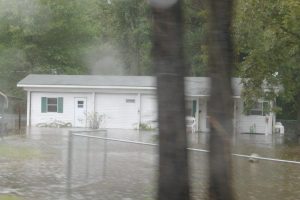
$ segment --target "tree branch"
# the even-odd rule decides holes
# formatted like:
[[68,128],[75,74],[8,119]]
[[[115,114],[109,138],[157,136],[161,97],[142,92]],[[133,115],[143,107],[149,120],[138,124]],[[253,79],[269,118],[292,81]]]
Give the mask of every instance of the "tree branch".
[[280,26],[280,29],[289,34],[295,37],[300,40],[300,34],[298,34],[289,30],[286,28],[282,26]]

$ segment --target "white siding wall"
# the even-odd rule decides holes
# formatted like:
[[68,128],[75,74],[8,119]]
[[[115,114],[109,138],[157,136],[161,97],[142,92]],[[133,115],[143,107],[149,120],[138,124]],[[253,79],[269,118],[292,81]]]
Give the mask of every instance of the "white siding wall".
[[[252,126],[252,132],[254,129],[254,132],[258,133],[267,134],[271,134],[272,132],[272,123],[274,115],[275,114],[271,113],[270,116],[250,115],[244,115],[243,112],[243,101],[241,100],[239,100],[237,104],[237,128],[238,132],[243,133],[249,133]],[[268,120],[265,119],[268,118]]]
[[[138,128],[139,122],[150,120],[156,121],[157,115],[155,97],[154,91],[150,90],[123,90],[115,89],[111,90],[107,89],[71,89],[49,88],[46,89],[42,88],[33,88],[30,90],[31,104],[27,104],[31,106],[29,113],[31,118],[29,126],[35,126],[39,123],[50,123],[56,120],[73,123],[71,124],[74,125],[74,118],[75,108],[74,101],[75,97],[82,97],[87,99],[87,113],[97,112],[104,115],[105,119],[102,127],[111,128],[123,128],[127,129]],[[55,98],[58,97],[63,97],[63,113],[41,113],[41,97]],[[135,103],[127,103],[125,99],[135,99]],[[153,116],[149,117],[149,113],[153,113]]]
[[[243,114],[243,104],[241,99],[237,99],[239,100],[236,100],[237,105],[236,116],[237,117],[236,121],[237,131],[240,133],[249,133],[250,131],[251,126],[255,127],[255,133],[271,134],[272,132],[272,121],[275,116],[272,112],[268,117],[267,116],[268,120],[266,120],[266,116],[252,115],[248,115],[248,116]],[[208,132],[209,130],[207,114],[207,98],[199,98],[199,110],[201,111],[199,114],[199,118],[198,120],[199,126],[198,130],[202,132]]]
[[155,95],[147,95],[143,94],[142,96],[141,94],[141,123],[143,123],[149,125],[154,128],[158,127],[157,126],[158,115],[157,108],[157,99]]
[[[35,126],[39,123],[49,123],[54,121],[55,120],[59,120],[64,122],[68,122],[72,123],[73,126],[74,122],[74,98],[77,97],[85,97],[87,100],[87,112],[91,112],[93,111],[91,99],[92,99],[92,94],[88,93],[67,93],[55,92],[57,93],[51,92],[32,92],[31,95],[31,126]],[[63,97],[63,113],[56,113],[52,112],[44,113],[41,112],[41,98],[43,97],[54,98],[59,97]]]
[[[157,111],[157,100],[154,91],[132,90],[128,91],[124,90],[91,90],[84,93],[82,89],[76,92],[73,88],[72,90],[54,90],[47,92],[31,91],[31,110],[30,114],[31,116],[30,125],[34,126],[39,123],[49,123],[55,120],[58,120],[74,124],[74,97],[85,97],[87,100],[87,112],[90,113],[95,111],[106,116],[103,125],[106,128],[125,128],[130,129],[138,127],[139,122],[144,123],[155,121],[157,121],[158,112]],[[271,113],[269,117],[268,123],[266,123],[266,116],[261,116],[255,115],[247,116],[243,114],[243,105],[242,100],[237,100],[237,108],[236,112],[237,122],[237,132],[250,132],[250,127],[255,125],[255,131],[258,133],[272,133],[272,122],[275,115]],[[64,106],[63,109],[63,113],[41,113],[41,97],[63,97]],[[198,107],[200,111],[198,123],[199,131],[205,132],[209,131],[209,127],[207,125],[207,98],[200,97],[198,101],[199,103]],[[135,103],[126,103],[126,99],[135,99]],[[92,95],[96,92],[95,96]]]

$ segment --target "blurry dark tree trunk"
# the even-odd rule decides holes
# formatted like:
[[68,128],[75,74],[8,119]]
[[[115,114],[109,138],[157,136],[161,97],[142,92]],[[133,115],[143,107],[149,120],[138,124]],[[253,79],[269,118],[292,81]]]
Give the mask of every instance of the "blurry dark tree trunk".
[[182,28],[181,0],[172,5],[167,7],[159,7],[159,5],[151,4],[153,17],[153,47],[152,52],[153,58],[153,62],[157,75],[157,86],[159,122],[159,167],[158,190],[158,200],[189,200],[189,183],[187,149],[187,143],[185,123],[185,108],[184,85],[184,69],[183,46],[182,42],[183,38]]
[[233,3],[233,0],[209,0],[208,3],[210,13],[209,18],[210,25],[209,30],[209,71],[211,79],[211,93],[208,105],[210,124],[210,146],[209,169],[209,198],[215,200],[230,200],[234,199],[232,187],[232,182],[230,146],[230,141],[233,130],[233,123],[232,119],[233,115],[233,103],[231,83],[231,73],[233,65],[233,46],[231,36],[231,27]]

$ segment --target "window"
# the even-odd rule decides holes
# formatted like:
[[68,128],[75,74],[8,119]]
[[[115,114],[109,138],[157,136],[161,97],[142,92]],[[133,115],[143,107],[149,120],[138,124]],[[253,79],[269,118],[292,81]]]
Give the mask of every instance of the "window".
[[78,109],[79,108],[83,108],[84,106],[84,101],[78,101],[77,104]]
[[50,112],[63,113],[63,98],[61,97],[54,98],[42,97],[41,100],[41,112],[44,113]]
[[270,110],[270,106],[269,102],[265,101],[259,101],[258,103],[257,101],[249,111],[247,114],[250,115],[257,115],[264,116],[268,114],[269,114]]
[[191,116],[195,117],[196,116],[197,108],[197,101],[195,100],[187,100],[186,103],[186,112],[187,116]]
[[57,98],[47,98],[47,112],[57,112]]

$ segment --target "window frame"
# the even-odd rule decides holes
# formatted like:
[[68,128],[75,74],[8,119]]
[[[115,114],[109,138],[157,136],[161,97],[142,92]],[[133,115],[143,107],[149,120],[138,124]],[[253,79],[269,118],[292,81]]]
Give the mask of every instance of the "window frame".
[[[58,111],[58,97],[54,98],[56,97],[47,97],[46,106],[47,110],[46,108],[47,112],[53,113],[57,113]],[[55,106],[56,107],[56,111],[49,111],[49,106],[53,106],[54,107]],[[56,103],[55,104],[53,103],[49,103],[50,98],[51,99],[54,99],[52,100],[56,99]]]
[[[254,105],[247,113],[247,115],[265,116],[268,115],[270,112],[270,102],[265,100],[258,100],[260,101],[256,101]],[[257,106],[258,105],[260,106]]]
[[[63,113],[63,108],[64,106],[63,101],[63,97],[41,97],[41,113]],[[54,108],[55,106],[56,108],[56,110],[50,111],[49,106]],[[50,102],[49,104],[49,99],[51,102],[51,99],[56,99],[56,103]]]

